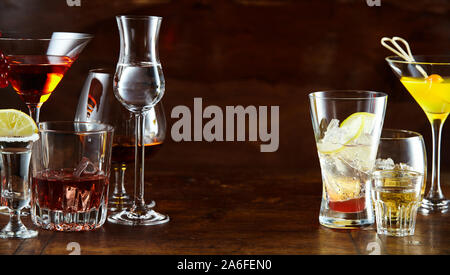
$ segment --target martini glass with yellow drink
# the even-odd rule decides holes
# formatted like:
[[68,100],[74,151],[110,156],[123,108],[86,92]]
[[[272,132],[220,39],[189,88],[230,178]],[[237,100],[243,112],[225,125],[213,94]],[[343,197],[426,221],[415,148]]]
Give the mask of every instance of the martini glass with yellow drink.
[[444,213],[448,211],[450,203],[445,197],[441,189],[440,182],[440,149],[442,128],[445,121],[450,113],[450,56],[421,56],[411,55],[408,60],[399,56],[395,56],[387,57],[386,60],[400,81],[424,111],[432,127],[433,145],[431,186],[428,193],[422,202],[421,212],[426,213],[431,213],[435,212]]

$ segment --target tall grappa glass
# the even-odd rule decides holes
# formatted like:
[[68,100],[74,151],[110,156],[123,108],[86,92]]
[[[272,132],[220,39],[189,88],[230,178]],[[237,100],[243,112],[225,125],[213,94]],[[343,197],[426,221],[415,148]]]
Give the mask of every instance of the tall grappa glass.
[[108,221],[115,223],[129,225],[152,225],[164,223],[169,221],[169,217],[153,210],[144,200],[144,182],[145,136],[145,121],[146,115],[162,98],[165,88],[165,82],[157,48],[160,25],[162,18],[151,16],[124,16],[116,16],[120,35],[120,55],[114,78],[114,93],[118,100],[130,111],[134,113],[135,117],[135,183],[134,202],[131,208],[109,217]]

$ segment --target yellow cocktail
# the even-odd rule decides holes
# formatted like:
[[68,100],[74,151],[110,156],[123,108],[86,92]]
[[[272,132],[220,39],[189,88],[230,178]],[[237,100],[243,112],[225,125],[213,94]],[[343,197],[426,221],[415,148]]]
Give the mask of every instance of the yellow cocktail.
[[450,112],[450,78],[442,78],[440,75],[434,74],[427,78],[405,77],[402,76],[400,80],[405,87],[422,108],[426,114],[431,123],[438,118],[443,122],[447,117]]

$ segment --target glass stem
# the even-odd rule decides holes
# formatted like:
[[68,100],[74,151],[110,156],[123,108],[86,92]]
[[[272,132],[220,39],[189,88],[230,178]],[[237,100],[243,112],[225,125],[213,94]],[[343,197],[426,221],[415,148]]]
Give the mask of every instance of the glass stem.
[[16,232],[20,230],[23,230],[25,227],[22,222],[20,216],[20,210],[16,209],[17,210],[10,210],[10,219],[8,224],[5,228],[10,231],[12,232]]
[[135,114],[135,120],[136,122],[135,127],[136,131],[135,146],[135,194],[133,210],[136,214],[145,213],[146,207],[144,197],[144,187],[145,183],[144,181],[145,167],[144,160],[145,152],[144,139],[145,117],[144,113],[140,112],[140,113]]
[[433,202],[444,199],[444,196],[441,189],[440,182],[440,155],[441,135],[443,123],[442,119],[435,119],[431,121],[433,142],[432,166],[431,186],[426,198],[427,199]]
[[30,116],[31,116],[37,124],[39,122],[40,110],[40,106],[31,104],[27,104],[27,108],[28,106]]
[[116,197],[123,197],[126,195],[125,182],[125,176],[126,168],[127,170],[126,164],[121,164],[120,166],[116,166],[114,167],[115,173],[115,184],[113,194]]

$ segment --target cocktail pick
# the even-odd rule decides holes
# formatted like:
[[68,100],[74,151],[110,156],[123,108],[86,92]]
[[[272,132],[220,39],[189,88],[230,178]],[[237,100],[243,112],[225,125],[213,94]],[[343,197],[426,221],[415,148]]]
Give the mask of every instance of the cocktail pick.
[[[387,37],[383,37],[381,40],[381,44],[386,48],[405,60],[406,61],[411,62],[415,62],[415,60],[411,52],[410,46],[406,40],[400,37],[395,37],[391,38]],[[415,68],[426,78],[428,78],[428,75],[423,68],[419,65],[415,65]],[[402,48],[403,47],[396,42],[398,41],[400,42],[405,46],[406,50]],[[386,42],[390,42],[395,48],[395,49],[390,45]]]

